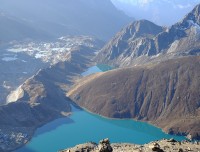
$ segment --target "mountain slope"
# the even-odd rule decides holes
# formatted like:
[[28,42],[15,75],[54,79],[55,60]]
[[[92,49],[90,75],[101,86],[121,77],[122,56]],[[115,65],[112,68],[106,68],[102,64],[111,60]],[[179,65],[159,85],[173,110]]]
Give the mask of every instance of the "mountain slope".
[[[119,29],[132,20],[132,19],[127,16],[120,11],[116,9],[114,5],[108,0],[86,0],[88,1],[80,0],[64,0],[58,1],[54,0],[50,1],[44,0],[41,1],[37,0],[18,0],[14,1],[0,0],[1,5],[0,7],[0,11],[6,15],[14,16],[18,20],[23,20],[24,24],[28,26],[33,27],[39,31],[43,31],[45,33],[41,33],[42,36],[36,38],[44,37],[46,39],[58,37],[65,35],[89,35],[98,37],[98,38],[106,40],[112,37]],[[23,31],[19,33],[13,39],[11,38],[8,40],[12,40],[15,38],[21,38],[21,34],[25,34],[23,38],[35,38],[34,35],[35,32],[30,30],[31,31]],[[12,30],[8,25],[12,24],[5,22],[3,25],[4,28],[7,27],[6,31]],[[1,35],[0,39],[4,40],[5,35]],[[32,35],[26,34],[31,33]],[[12,32],[17,32],[16,30]],[[34,9],[37,8],[37,11]]]
[[[84,57],[90,54],[91,50],[95,51],[99,50],[102,46],[102,42],[98,40],[91,37],[85,36],[68,36],[66,37],[62,37],[54,41],[47,42],[45,41],[36,41],[16,42],[9,46],[5,46],[5,48],[0,48],[0,74],[1,72],[0,79],[0,90],[1,94],[0,99],[0,105],[5,104],[6,98],[11,91],[13,91],[27,79],[33,75],[36,74],[39,69],[43,69],[49,66],[59,62],[69,61],[73,58],[77,64],[81,62],[80,57],[78,49]],[[86,61],[81,61],[84,62]]]
[[153,23],[146,20],[142,20],[140,21],[136,21],[132,23],[120,31],[109,43],[104,46],[96,58],[97,61],[100,62],[109,64],[118,65],[117,66],[121,64],[123,65],[130,64],[132,60],[143,55],[147,55],[149,56],[156,55],[157,53],[156,47],[154,41],[154,37],[163,31],[162,27],[158,26]]
[[[147,21],[144,22],[143,20],[135,22],[130,25],[126,27],[113,38],[109,43],[105,45],[96,58],[97,62],[109,64],[116,66],[125,66],[143,64],[151,62],[149,61],[159,62],[164,60],[168,60],[170,58],[175,58],[187,55],[198,55],[200,46],[200,28],[199,19],[200,13],[199,11],[200,5],[198,5],[181,21],[168,28],[163,28]],[[131,31],[135,29],[143,29],[143,35],[138,35]],[[150,35],[149,31],[145,31],[144,29],[151,29],[151,31],[157,31]]]
[[61,117],[68,116],[71,111],[71,107],[72,101],[66,97],[65,93],[74,82],[80,77],[80,73],[81,73],[93,62],[90,60],[95,54],[96,50],[88,47],[79,46],[75,48],[71,53],[69,60],[64,62],[59,62],[47,68],[40,70],[34,75],[28,79],[20,86],[13,92],[9,95],[7,104],[0,106],[0,137],[2,134],[6,135],[6,139],[1,142],[0,147],[0,151],[11,151],[16,149],[23,145],[31,139],[33,134],[36,129],[42,125],[46,124],[48,122]]
[[92,112],[108,117],[115,118],[133,118],[138,120],[147,121],[160,127],[167,132],[171,133],[187,135],[189,134],[195,138],[199,138],[200,132],[199,128],[200,120],[200,106],[199,99],[200,95],[199,91],[200,81],[200,57],[183,57],[183,58],[166,61],[158,64],[146,66],[139,66],[114,70],[104,73],[93,75],[80,81],[68,94],[73,101]]

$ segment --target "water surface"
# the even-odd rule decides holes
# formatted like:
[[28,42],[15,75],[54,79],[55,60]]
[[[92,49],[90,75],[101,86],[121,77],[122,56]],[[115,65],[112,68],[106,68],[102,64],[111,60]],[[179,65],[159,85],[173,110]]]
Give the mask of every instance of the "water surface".
[[[165,138],[174,138],[177,140],[181,140],[185,139],[184,137],[165,134],[162,130],[147,123],[130,120],[117,120],[104,118],[100,116],[89,113],[83,110],[79,109],[73,107],[73,114],[68,118],[64,118],[58,119],[45,125],[37,130],[34,136],[30,142],[22,148],[16,151],[19,152],[55,152],[59,150],[69,148],[81,143],[92,141],[97,142],[104,138],[109,138],[113,142],[125,142],[139,144],[144,144],[155,140],[159,140]],[[86,72],[82,73],[83,77],[94,73],[113,69],[111,67],[104,65],[98,66],[98,65],[88,69]]]
[[99,64],[95,66],[93,66],[89,68],[84,72],[80,75],[85,76],[93,74],[99,72],[103,72],[108,71],[113,69],[113,68],[107,65],[103,64]]
[[38,129],[35,134],[31,141],[24,147],[16,152],[55,152],[59,150],[75,146],[77,144],[84,143],[90,141],[98,142],[100,140],[104,138],[109,138],[113,142],[125,142],[138,144],[142,144],[157,140],[164,138],[169,138],[167,139],[174,138],[181,141],[185,137],[169,135],[163,132],[158,128],[143,122],[140,122],[132,120],[117,120],[104,118],[100,116],[92,114],[82,110],[74,109],[74,111],[70,118],[64,118],[58,119]]

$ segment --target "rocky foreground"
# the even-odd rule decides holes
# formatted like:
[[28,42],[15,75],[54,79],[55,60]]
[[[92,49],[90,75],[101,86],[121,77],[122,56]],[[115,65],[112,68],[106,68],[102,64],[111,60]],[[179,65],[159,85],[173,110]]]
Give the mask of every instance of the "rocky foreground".
[[77,145],[75,147],[60,151],[61,152],[153,152],[151,151],[160,152],[186,152],[190,151],[195,152],[200,152],[200,143],[198,142],[194,142],[194,143],[187,141],[185,141],[179,142],[173,139],[168,140],[166,139],[161,140],[142,145],[138,145],[126,143],[116,143],[110,144],[110,143],[109,139],[104,139],[99,142],[99,144],[92,142],[87,143],[83,144]]

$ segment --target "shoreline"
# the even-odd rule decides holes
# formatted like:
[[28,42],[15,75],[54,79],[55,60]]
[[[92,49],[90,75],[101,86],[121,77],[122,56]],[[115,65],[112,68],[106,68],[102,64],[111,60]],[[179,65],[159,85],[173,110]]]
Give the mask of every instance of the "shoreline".
[[[35,133],[36,133],[37,129],[40,129],[38,128],[42,127],[47,124],[53,121],[64,118],[70,118],[72,114],[73,115],[75,112],[76,114],[76,110],[80,111],[84,111],[90,114],[100,117],[112,120],[133,120],[139,122],[143,122],[141,121],[140,121],[132,119],[126,119],[112,118],[108,118],[104,116],[99,115],[91,112],[88,110],[84,108],[82,108],[79,106],[73,103],[71,105],[71,111],[68,116],[65,116],[57,118],[53,120],[51,120],[46,123],[35,129],[30,139],[27,143],[22,145],[16,149],[14,150],[18,150],[24,146],[25,146],[31,142],[32,138],[33,138]],[[161,128],[156,127],[157,126],[151,125],[159,129]],[[131,144],[135,144],[133,141]],[[144,122],[145,123],[149,124],[150,123]],[[116,143],[121,143],[120,141]],[[181,140],[182,141],[185,139]],[[170,139],[169,137],[168,139]]]
[[12,151],[17,152],[22,148],[28,144],[30,143],[34,136],[37,130],[51,122],[52,122],[59,119],[65,118],[69,118],[71,115],[71,111],[69,115],[68,113],[68,116],[63,116],[65,115],[60,116],[57,118],[49,120],[43,124],[41,125],[36,126],[38,127],[34,127],[34,128],[31,132],[30,130],[31,134],[29,134],[30,137],[26,143],[23,143],[17,147],[13,149],[12,150]]
[[[159,129],[164,133],[169,135],[173,135],[181,137],[183,137],[188,140],[189,140],[191,139],[187,138],[187,135],[175,134],[171,134],[166,132],[161,128],[156,125],[155,125],[149,121],[145,121],[139,120],[132,118],[113,118],[105,116],[92,112],[87,109],[83,107],[78,106],[81,108],[81,109],[89,113],[103,118],[111,120],[132,120],[138,122],[142,122],[155,127],[158,129]],[[200,140],[196,140],[199,141],[200,141]]]

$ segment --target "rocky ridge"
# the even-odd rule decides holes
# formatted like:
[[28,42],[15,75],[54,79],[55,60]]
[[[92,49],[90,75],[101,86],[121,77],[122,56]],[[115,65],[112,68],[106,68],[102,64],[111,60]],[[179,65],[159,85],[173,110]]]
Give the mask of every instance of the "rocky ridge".
[[200,13],[199,11],[200,5],[197,5],[183,20],[175,24],[168,28],[166,27],[161,27],[154,24],[149,21],[143,20],[134,22],[123,29],[118,33],[116,35],[110,42],[105,45],[97,56],[96,61],[100,63],[103,63],[121,67],[135,65],[147,64],[150,62],[154,62],[158,63],[169,59],[181,57],[188,55],[199,55],[200,39],[200,28],[199,19]]
[[39,69],[43,69],[60,62],[70,61],[72,58],[76,58],[77,55],[80,50],[90,50],[81,53],[85,56],[93,50],[94,52],[98,50],[102,47],[103,42],[92,37],[88,36],[71,36],[67,35],[69,36],[64,36],[59,38],[55,41],[44,41],[40,42],[34,41],[16,41],[1,47],[0,48],[2,54],[0,56],[0,64],[1,68],[0,70],[1,74],[0,79],[0,90],[1,94],[0,101],[0,105],[4,104],[6,103],[6,99],[10,92],[15,90],[27,79],[38,72]]
[[69,61],[59,62],[47,68],[40,70],[34,75],[25,81],[22,85],[18,87],[16,91],[12,92],[9,96],[8,100],[8,104],[0,106],[0,151],[11,151],[21,146],[30,140],[34,132],[38,127],[43,125],[48,122],[61,117],[65,117],[69,115],[71,111],[71,107],[72,101],[66,97],[65,93],[69,88],[77,79],[81,77],[80,75],[86,68],[92,64],[91,58],[95,56],[96,50],[85,47],[80,47],[73,51],[72,52]]
[[109,139],[104,139],[99,142],[99,144],[92,142],[87,143],[79,145],[76,145],[75,147],[64,150],[59,151],[62,152],[123,152],[121,151],[130,152],[153,152],[151,151],[159,152],[163,152],[167,151],[174,152],[179,152],[192,151],[199,152],[200,150],[200,146],[199,142],[197,142],[193,143],[188,141],[184,141],[180,142],[173,139],[168,140],[164,139],[159,141],[155,141],[147,144],[142,145],[138,145],[126,143],[112,143],[111,145]]

